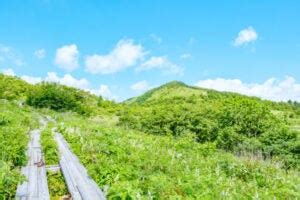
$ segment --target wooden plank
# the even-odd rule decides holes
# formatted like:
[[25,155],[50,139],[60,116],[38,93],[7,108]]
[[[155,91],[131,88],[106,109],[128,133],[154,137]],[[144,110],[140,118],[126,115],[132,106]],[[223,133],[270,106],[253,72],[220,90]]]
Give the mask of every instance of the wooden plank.
[[95,182],[89,177],[87,171],[77,158],[77,156],[72,153],[67,143],[63,137],[60,133],[55,133],[55,138],[57,142],[60,153],[60,165],[61,169],[66,181],[68,189],[74,200],[104,200],[106,199],[103,193],[99,188]]
[[[16,199],[25,200],[49,200],[50,198],[47,181],[46,170],[42,153],[40,142],[40,136],[41,130],[34,130],[30,132],[30,141],[28,146],[27,155],[29,159],[28,160],[27,166],[23,167],[21,171],[25,176],[27,180],[21,184],[19,184],[16,193]],[[44,127],[46,123],[42,122],[42,127]]]
[[47,171],[57,172],[60,171],[60,166],[58,165],[47,165],[46,168]]

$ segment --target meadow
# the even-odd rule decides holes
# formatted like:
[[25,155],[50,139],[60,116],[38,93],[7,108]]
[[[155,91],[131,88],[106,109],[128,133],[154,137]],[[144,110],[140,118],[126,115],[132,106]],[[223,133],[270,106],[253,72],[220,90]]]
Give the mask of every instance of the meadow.
[[96,118],[87,118],[69,113],[58,115],[57,119],[60,123],[60,130],[82,162],[87,168],[91,176],[106,193],[110,199],[254,199],[294,199],[299,198],[299,172],[292,170],[286,171],[281,168],[281,164],[270,160],[266,161],[252,157],[237,157],[231,154],[217,149],[215,143],[199,144],[191,134],[175,140],[170,136],[155,136],[128,129],[114,127]]
[[[0,75],[0,199],[13,199],[18,184],[25,180],[19,170],[27,163],[26,150],[29,139],[29,131],[38,128],[40,117],[51,118],[41,135],[41,143],[46,165],[57,165],[59,161],[59,154],[53,135],[52,128],[57,128],[63,135],[76,155],[87,169],[89,174],[106,194],[108,199],[300,199],[300,180],[299,176],[300,148],[299,128],[300,124],[300,105],[296,102],[272,102],[233,93],[226,93],[188,86],[180,82],[172,82],[149,91],[144,94],[121,103],[113,102],[77,89],[50,83],[31,85],[17,78]],[[62,173],[49,171],[47,175],[51,199],[58,199],[68,194]],[[7,81],[11,84],[8,88]]]

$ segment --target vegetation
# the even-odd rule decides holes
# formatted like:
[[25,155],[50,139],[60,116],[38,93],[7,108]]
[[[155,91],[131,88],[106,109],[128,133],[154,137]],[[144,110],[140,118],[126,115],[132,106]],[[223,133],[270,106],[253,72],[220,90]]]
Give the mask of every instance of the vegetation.
[[109,101],[91,94],[88,92],[65,86],[54,83],[49,83],[45,82],[34,86],[28,93],[26,103],[31,106],[38,108],[46,108],[51,109],[55,111],[61,112],[70,111],[76,112],[80,114],[87,115],[104,115],[114,114],[118,109],[119,111],[121,106],[111,101]]
[[250,199],[254,197],[261,199],[292,199],[299,198],[299,175],[297,171],[291,170],[287,172],[283,170],[273,162],[234,156],[228,153],[217,151],[215,143],[210,142],[203,144],[198,143],[192,135],[186,135],[175,140],[169,136],[155,136],[121,128],[114,128],[92,118],[86,118],[70,114],[62,114],[58,119],[62,123],[60,130],[82,162],[87,168],[89,173],[101,188],[107,192],[109,199],[235,199]]
[[61,172],[59,171],[48,171],[47,174],[48,188],[49,186],[50,199],[53,200],[60,200],[64,197],[68,196],[68,190],[63,176]]
[[25,99],[28,93],[32,88],[32,86],[24,81],[14,77],[8,76],[6,76],[2,74],[0,74],[0,99],[6,99],[10,100],[19,99]]
[[46,129],[43,130],[41,136],[41,144],[43,153],[45,160],[46,165],[57,165],[59,161],[57,145],[54,139],[52,131],[53,126],[53,122],[49,122],[46,128]]
[[56,111],[72,111],[77,112],[81,114],[89,114],[91,111],[90,107],[86,103],[87,98],[92,97],[88,93],[72,88],[65,86],[59,85],[55,83],[42,83],[37,85],[33,90],[29,92],[27,99],[27,104],[39,108],[48,108],[52,109]]
[[262,101],[256,98],[252,98],[232,93],[224,93],[187,86],[182,83],[172,82],[148,92],[140,97],[127,101],[124,110],[120,114],[120,124],[145,132],[157,135],[172,135],[177,137],[188,134],[194,134],[198,142],[216,142],[218,148],[237,153],[246,152],[250,152],[253,154],[263,154],[263,158],[277,157],[284,162],[285,168],[294,168],[300,166],[299,138],[296,132],[289,130],[286,121],[283,117],[277,116],[272,112],[269,102]]
[[[41,143],[44,156],[46,165],[58,165],[59,163],[59,155],[58,148],[53,135],[52,128],[54,127],[54,123],[52,122],[48,122],[46,129],[43,130],[41,137]],[[47,171],[48,184],[50,196],[51,200],[58,200],[62,198],[64,196],[68,195],[68,191],[65,182],[64,178],[61,172],[59,171]]]
[[35,113],[32,109],[26,107],[22,108],[15,104],[4,100],[0,100],[0,164],[0,199],[11,199],[14,197],[16,188],[18,183],[24,180],[24,178],[20,173],[20,167],[26,164],[27,160],[25,152],[28,144],[28,133],[30,129],[37,127],[38,123],[37,115]]
[[[38,115],[51,115],[59,124],[59,129],[81,161],[87,168],[90,175],[107,194],[110,199],[250,199],[300,199],[299,177],[300,161],[300,104],[296,102],[276,102],[266,101],[233,93],[221,92],[188,86],[180,82],[172,82],[149,91],[141,96],[130,99],[122,103],[115,103],[81,90],[52,83],[43,83],[36,85],[30,85],[17,78],[0,75],[0,199],[10,199],[14,197],[17,184],[25,179],[20,174],[20,169],[26,162],[25,151],[27,147],[29,130],[37,127]],[[59,154],[51,130],[54,125],[51,121],[41,135],[41,143],[47,165],[57,165]],[[49,191],[52,199],[58,199],[68,193],[61,172],[48,172]]]

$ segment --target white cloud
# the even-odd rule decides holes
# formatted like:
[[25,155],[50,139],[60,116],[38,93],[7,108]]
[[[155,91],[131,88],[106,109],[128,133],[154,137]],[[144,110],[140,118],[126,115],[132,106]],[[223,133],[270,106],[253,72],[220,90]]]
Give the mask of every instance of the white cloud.
[[[31,84],[34,84],[42,82],[42,78],[38,77],[29,76],[25,75],[21,76],[20,78],[23,80]],[[2,71],[4,75],[12,76],[16,76],[16,75],[13,69],[9,68],[7,69],[3,69]]]
[[5,62],[13,64],[19,66],[23,66],[25,64],[21,57],[20,56],[15,50],[14,48],[0,44],[0,62]]
[[290,99],[293,100],[300,101],[300,83],[297,83],[293,77],[289,76],[282,80],[271,78],[260,84],[256,83],[245,83],[238,79],[225,79],[221,78],[213,79],[201,80],[196,83],[196,86],[213,89],[221,91],[226,91],[235,92],[243,94],[250,96],[255,96],[270,100],[279,101],[286,101]]
[[42,78],[40,77],[36,77],[24,75],[20,77],[22,78],[21,79],[31,84],[36,84],[42,82]]
[[120,40],[115,47],[109,54],[105,55],[96,55],[98,54],[87,56],[85,62],[86,70],[91,73],[96,74],[111,74],[117,72],[134,65],[140,60],[144,57],[145,53],[142,46],[138,44],[134,44],[133,40]]
[[96,95],[100,95],[107,99],[117,99],[117,96],[114,96],[107,85],[103,85],[102,83],[98,89],[92,88],[90,83],[87,79],[83,78],[79,79],[74,78],[73,76],[69,74],[65,74],[64,76],[60,77],[54,72],[48,72],[47,77],[45,77],[44,81],[49,82],[55,82],[64,85],[72,87],[75,87],[89,92]]
[[239,32],[237,37],[235,39],[233,44],[234,46],[238,46],[245,45],[251,42],[253,42],[258,39],[258,35],[257,33],[253,27],[249,26],[249,27],[244,29]]
[[68,74],[66,74],[62,77],[56,76],[58,75],[54,72],[49,72],[48,71],[47,76],[44,80],[47,82],[55,82],[64,85],[72,87],[75,87],[80,89],[87,90],[90,86],[90,85],[89,81],[84,78],[78,79],[74,78],[72,75]]
[[4,75],[13,76],[15,76],[15,71],[14,73],[13,69],[9,68],[7,69],[3,69],[2,71]]
[[168,58],[164,56],[159,57],[153,56],[148,60],[143,63],[138,67],[135,69],[138,71],[142,71],[154,69],[158,69],[163,71],[164,73],[171,74],[176,74],[181,75],[183,72],[183,68],[175,64],[168,60]]
[[76,45],[74,44],[70,44],[72,45],[66,45],[61,47],[56,50],[55,63],[57,65],[61,68],[66,70],[69,71],[75,70],[79,65],[78,62],[79,52]]
[[146,80],[142,80],[144,81],[140,81],[130,86],[131,89],[135,91],[143,91],[147,90],[151,88]]
[[151,39],[155,42],[159,44],[163,43],[162,42],[162,38],[158,36],[157,35],[152,33],[153,34],[150,34]]
[[179,56],[181,57],[179,58],[184,59],[188,59],[192,57],[191,54],[187,53],[185,53]]
[[35,56],[39,59],[41,59],[45,58],[46,54],[46,50],[42,48],[43,49],[39,49],[34,52],[34,56]]
[[103,84],[102,83],[98,89],[93,89],[87,90],[93,94],[95,94],[95,95],[104,97],[106,99],[117,100],[118,98],[117,96],[113,95],[113,94],[110,89],[109,86]]

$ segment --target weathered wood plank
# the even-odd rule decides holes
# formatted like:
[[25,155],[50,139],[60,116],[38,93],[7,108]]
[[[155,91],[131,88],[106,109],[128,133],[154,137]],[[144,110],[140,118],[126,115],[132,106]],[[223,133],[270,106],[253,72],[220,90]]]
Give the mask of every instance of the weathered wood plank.
[[58,165],[47,165],[46,168],[47,171],[57,172],[60,171],[60,166]]
[[87,171],[78,159],[76,155],[71,152],[67,143],[63,137],[60,133],[56,133],[55,136],[61,156],[60,159],[60,164],[61,170],[65,178],[67,185],[68,189],[72,196],[72,199],[77,200],[104,200],[106,199],[104,195],[95,182],[88,175]]
[[[40,142],[40,134],[41,130],[34,130],[30,132],[30,141],[28,147],[27,153],[28,159],[29,157],[27,166],[23,167],[21,171],[25,176],[27,180],[21,184],[19,184],[16,193],[16,199],[25,200],[49,200],[50,198],[47,181],[46,171],[43,158],[42,153]],[[42,124],[44,128],[44,121]]]

